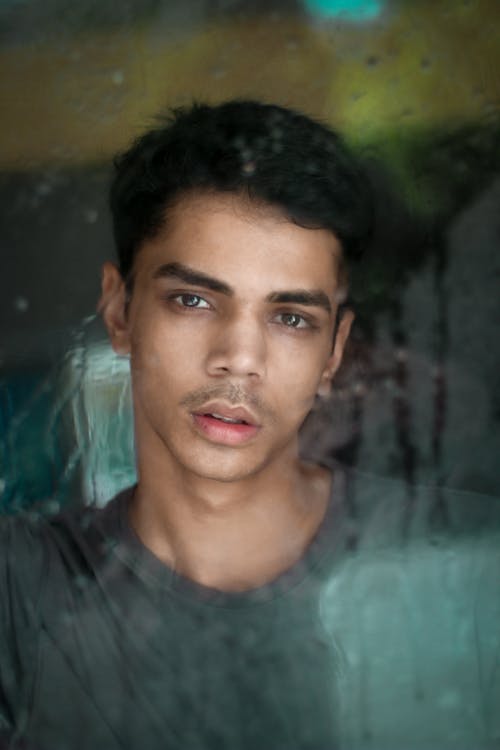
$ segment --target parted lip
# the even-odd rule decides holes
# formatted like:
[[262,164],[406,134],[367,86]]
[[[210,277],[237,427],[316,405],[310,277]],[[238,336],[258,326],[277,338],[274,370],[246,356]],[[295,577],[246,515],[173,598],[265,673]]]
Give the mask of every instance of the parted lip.
[[243,421],[252,426],[260,426],[255,416],[245,408],[241,406],[234,407],[220,401],[214,401],[206,404],[194,412],[197,415],[216,415],[230,419],[239,420]]

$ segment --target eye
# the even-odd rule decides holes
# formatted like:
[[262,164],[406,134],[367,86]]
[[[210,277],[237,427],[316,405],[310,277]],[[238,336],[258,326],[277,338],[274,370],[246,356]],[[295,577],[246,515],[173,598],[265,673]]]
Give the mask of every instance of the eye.
[[283,325],[287,327],[296,329],[301,328],[310,328],[311,326],[308,320],[307,320],[302,316],[298,314],[294,313],[282,313],[278,315],[278,318]]
[[210,307],[209,303],[204,299],[198,295],[188,293],[185,293],[174,296],[172,299],[176,302],[182,307],[189,308],[200,308],[205,309]]

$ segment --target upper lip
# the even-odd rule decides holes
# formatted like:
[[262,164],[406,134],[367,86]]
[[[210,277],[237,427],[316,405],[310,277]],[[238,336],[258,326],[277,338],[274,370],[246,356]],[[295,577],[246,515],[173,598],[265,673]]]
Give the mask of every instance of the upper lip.
[[214,401],[206,404],[194,413],[201,415],[206,414],[215,414],[227,418],[237,420],[241,420],[252,426],[258,426],[258,422],[256,418],[252,413],[242,406],[234,407],[218,401]]

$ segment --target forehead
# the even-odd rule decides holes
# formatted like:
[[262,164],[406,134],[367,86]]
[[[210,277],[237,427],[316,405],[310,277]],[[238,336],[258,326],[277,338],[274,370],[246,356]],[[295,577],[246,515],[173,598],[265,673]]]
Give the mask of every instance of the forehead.
[[196,194],[183,196],[167,213],[165,223],[156,236],[143,244],[136,260],[136,274],[151,278],[160,265],[173,262],[182,263],[226,282],[235,288],[249,286],[269,289],[313,286],[334,292],[338,282],[342,251],[340,243],[333,233],[325,229],[306,229],[290,221],[280,209],[266,204],[258,204],[239,194]]

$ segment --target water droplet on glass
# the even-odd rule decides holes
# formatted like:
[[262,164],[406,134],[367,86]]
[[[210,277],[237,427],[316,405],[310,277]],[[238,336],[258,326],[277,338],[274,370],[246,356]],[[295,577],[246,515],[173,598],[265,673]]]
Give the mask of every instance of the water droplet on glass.
[[94,209],[86,209],[84,212],[84,217],[86,222],[90,224],[94,224],[97,221],[98,217],[98,211]]
[[14,301],[14,305],[15,309],[19,312],[25,312],[28,310],[29,306],[29,302],[26,297],[21,296],[17,296]]
[[125,78],[123,71],[119,70],[117,70],[112,72],[111,78],[112,82],[117,86],[119,86],[123,85]]
[[244,175],[250,176],[254,174],[256,167],[256,165],[254,161],[249,161],[245,163],[244,163],[242,167],[242,171]]
[[52,186],[47,182],[40,182],[36,187],[36,193],[40,196],[45,196],[51,193],[52,191]]
[[222,78],[227,75],[227,71],[225,68],[221,67],[216,67],[211,70],[211,74],[213,78],[218,79]]

